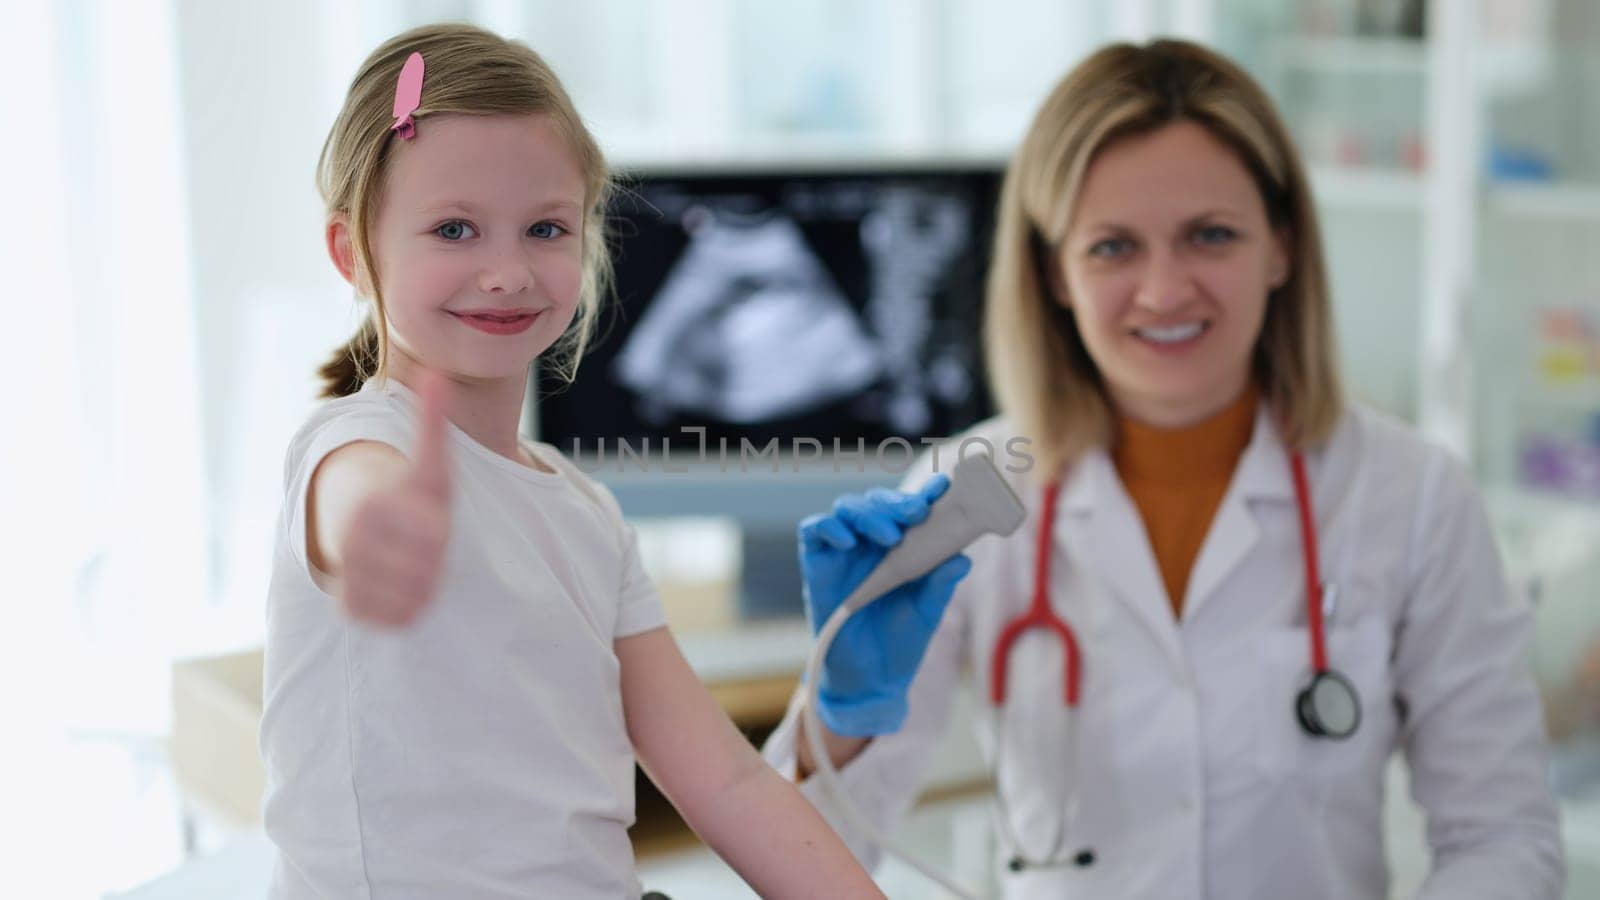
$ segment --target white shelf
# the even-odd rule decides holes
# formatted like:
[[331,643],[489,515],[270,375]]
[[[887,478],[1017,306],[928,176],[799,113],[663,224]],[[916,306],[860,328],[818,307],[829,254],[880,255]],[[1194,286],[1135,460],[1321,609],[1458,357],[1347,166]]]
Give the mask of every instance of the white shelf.
[[1312,166],[1310,176],[1314,195],[1319,205],[1325,208],[1368,208],[1396,211],[1420,211],[1424,193],[1424,181],[1422,173],[1399,169],[1322,166]]
[[[1570,533],[1600,535],[1600,503],[1576,497],[1572,497],[1510,484],[1493,483],[1484,486],[1481,491],[1492,520],[1509,528],[1524,526],[1554,529],[1567,529]],[[1587,554],[1600,553],[1600,545],[1576,540],[1571,544]],[[1558,548],[1550,542],[1539,542],[1536,549],[1554,553]]]
[[1600,378],[1587,376],[1573,383],[1554,385],[1542,382],[1537,383],[1537,392],[1523,397],[1522,402],[1537,410],[1556,410],[1576,413],[1591,414],[1600,412]]
[[1346,74],[1401,75],[1424,76],[1427,70],[1426,46],[1422,41],[1398,38],[1320,37],[1292,37],[1276,42],[1273,49],[1277,64],[1283,71],[1308,70]]
[[1600,225],[1600,185],[1585,183],[1512,183],[1491,184],[1487,190],[1490,207],[1497,213],[1508,216],[1568,221]]

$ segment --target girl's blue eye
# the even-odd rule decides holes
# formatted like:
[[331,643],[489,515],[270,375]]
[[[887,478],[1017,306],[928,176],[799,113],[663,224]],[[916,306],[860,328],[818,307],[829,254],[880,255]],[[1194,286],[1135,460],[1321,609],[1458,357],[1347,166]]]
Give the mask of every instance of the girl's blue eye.
[[537,223],[530,228],[531,235],[542,240],[554,239],[565,233],[566,229],[558,223],[547,221]]
[[1126,254],[1131,248],[1132,242],[1124,238],[1111,238],[1096,242],[1088,250],[1089,256],[1108,259]]
[[442,224],[434,229],[434,232],[447,241],[455,242],[465,239],[472,230],[471,226],[461,221],[451,221]]
[[1224,226],[1214,225],[1212,226],[1204,226],[1196,231],[1195,238],[1198,243],[1209,245],[1219,245],[1230,241],[1237,236],[1234,230]]

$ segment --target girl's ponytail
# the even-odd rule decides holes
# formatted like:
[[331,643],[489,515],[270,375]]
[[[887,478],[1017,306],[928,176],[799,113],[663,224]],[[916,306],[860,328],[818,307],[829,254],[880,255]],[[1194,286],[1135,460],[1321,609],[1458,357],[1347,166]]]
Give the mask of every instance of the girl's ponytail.
[[381,350],[380,337],[370,315],[363,323],[357,333],[319,368],[318,373],[323,382],[320,398],[331,399],[355,394],[378,368]]

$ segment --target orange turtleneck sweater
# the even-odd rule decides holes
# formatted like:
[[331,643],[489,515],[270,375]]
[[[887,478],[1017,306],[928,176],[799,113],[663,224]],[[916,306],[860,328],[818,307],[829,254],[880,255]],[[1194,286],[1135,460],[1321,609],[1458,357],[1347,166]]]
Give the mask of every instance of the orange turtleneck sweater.
[[1177,429],[1157,429],[1119,416],[1112,457],[1116,470],[1140,513],[1175,616],[1181,618],[1190,572],[1238,462],[1253,433],[1257,404],[1257,390],[1251,385],[1228,407],[1199,424]]

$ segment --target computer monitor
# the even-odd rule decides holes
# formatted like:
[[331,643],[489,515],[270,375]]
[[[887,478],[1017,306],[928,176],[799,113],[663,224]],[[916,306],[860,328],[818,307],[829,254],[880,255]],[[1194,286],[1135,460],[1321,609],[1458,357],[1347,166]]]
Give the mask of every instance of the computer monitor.
[[[920,451],[923,440],[951,436],[993,413],[980,358],[982,299],[1002,170],[999,164],[968,164],[642,171],[625,182],[611,208],[617,311],[603,325],[570,386],[542,371],[536,380],[535,431],[609,486],[628,516],[727,515],[741,522],[744,544],[740,616],[751,620],[801,612],[794,526],[807,514],[827,509],[835,494],[898,482],[895,472],[873,466],[875,449],[896,438]],[[793,451],[808,438],[828,456],[834,447],[868,451],[867,459],[804,474],[740,458],[743,449]],[[642,463],[621,453],[622,445],[656,460]],[[909,455],[897,448],[883,458],[905,463]],[[670,473],[662,453],[669,443],[675,464]],[[700,459],[698,431],[702,428],[708,456]]]
[[615,454],[620,441],[658,454],[668,439],[675,454],[695,449],[683,428],[704,428],[708,442],[789,448],[800,437],[855,447],[897,437],[913,443],[958,431],[991,413],[981,367],[981,303],[1000,167],[973,165],[824,171],[646,172],[627,183],[612,205],[617,311],[585,358],[575,384],[556,387],[546,374],[538,410],[540,436],[571,455]]

